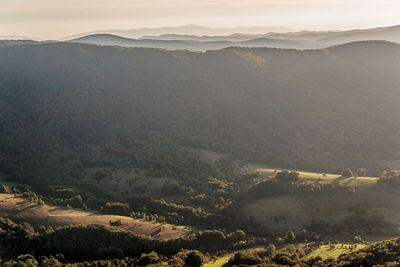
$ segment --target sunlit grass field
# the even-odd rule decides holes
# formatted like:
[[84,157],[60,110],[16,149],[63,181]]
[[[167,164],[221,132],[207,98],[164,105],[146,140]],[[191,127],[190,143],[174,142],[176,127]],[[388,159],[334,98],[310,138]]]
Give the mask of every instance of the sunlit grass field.
[[213,260],[203,265],[205,267],[221,267],[227,264],[230,258],[230,256],[224,256],[226,257],[219,258],[215,260]]
[[338,258],[341,254],[348,253],[364,248],[367,245],[359,244],[353,244],[355,245],[349,244],[337,244],[333,245],[323,245],[318,248],[310,253],[307,258],[317,257],[318,256],[322,258],[322,259],[326,259],[331,257],[336,258]]
[[[299,173],[299,177],[310,182],[318,182],[323,184],[332,183],[336,183],[340,185],[352,187],[360,187],[371,186],[375,184],[379,179],[378,177],[344,177],[339,174],[320,173],[314,172],[310,172],[294,170],[289,171],[295,171]],[[282,171],[281,169],[266,168],[262,168],[262,166],[258,165],[253,165],[249,164],[248,169],[248,173],[259,173],[264,176],[275,176],[277,172]]]

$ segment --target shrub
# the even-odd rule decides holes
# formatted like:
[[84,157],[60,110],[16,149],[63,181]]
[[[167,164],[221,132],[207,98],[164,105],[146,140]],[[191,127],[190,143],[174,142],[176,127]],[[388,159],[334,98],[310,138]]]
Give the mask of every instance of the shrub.
[[244,231],[240,230],[236,230],[236,231],[232,233],[229,237],[233,242],[237,242],[241,240],[244,240],[246,237],[246,235]]
[[285,236],[285,241],[288,243],[293,242],[295,239],[295,235],[293,231],[288,231]]
[[353,173],[351,169],[349,168],[348,168],[344,169],[344,171],[342,172],[342,176],[345,177],[353,177]]
[[267,248],[266,249],[266,256],[270,257],[274,257],[276,253],[276,248],[274,244],[269,244]]
[[193,251],[189,253],[185,262],[187,266],[198,267],[202,266],[204,261],[204,256],[201,252],[197,251]]
[[297,172],[290,172],[286,170],[280,172],[278,172],[275,177],[275,179],[276,179],[283,182],[295,182],[299,180],[299,173]]
[[110,219],[109,224],[111,226],[121,226],[122,224],[121,220],[119,219],[120,220],[111,221]]
[[107,202],[106,204],[101,207],[100,212],[102,213],[109,214],[120,215],[129,216],[130,213],[130,209],[129,204],[126,204],[118,202]]
[[157,253],[153,251],[147,254],[142,254],[142,255],[139,259],[138,266],[146,266],[151,264],[155,264],[160,262],[160,259]]
[[255,265],[259,264],[263,262],[261,258],[258,256],[249,251],[242,251],[237,253],[236,253],[233,258],[230,259],[229,262],[230,265],[238,265],[236,266],[245,265]]
[[7,185],[0,185],[0,193],[11,193],[12,192]]

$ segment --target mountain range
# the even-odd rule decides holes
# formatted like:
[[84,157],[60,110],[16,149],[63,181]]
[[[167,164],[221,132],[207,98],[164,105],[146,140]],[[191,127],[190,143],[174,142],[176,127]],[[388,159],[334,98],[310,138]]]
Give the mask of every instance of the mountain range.
[[185,40],[186,36],[182,36],[183,40],[169,40],[147,39],[136,39],[126,38],[114,35],[104,34],[95,34],[72,40],[70,42],[84,43],[113,46],[155,48],[174,50],[184,50],[197,51],[216,50],[231,47],[259,47],[282,48],[293,48],[297,49],[318,48],[323,47],[323,46],[315,44],[290,40],[277,40],[263,37],[249,40],[236,42],[228,40],[205,41],[189,40]]
[[[318,49],[356,41],[377,40],[381,40],[393,42],[400,42],[400,25],[379,28],[337,31],[292,31],[286,28],[253,27],[225,28],[214,28],[195,25],[185,25],[177,27],[148,28],[125,30],[102,30],[86,33],[77,34],[73,36],[50,40],[54,42],[63,41],[79,42],[92,44],[131,47],[148,47],[172,50],[183,50],[198,51],[215,50],[230,47],[261,47],[280,48],[303,49]],[[42,38],[35,38],[20,36],[0,36],[0,40],[25,40],[46,41]]]
[[284,27],[236,27],[226,28],[208,27],[197,25],[185,25],[181,26],[172,27],[150,28],[144,28],[123,30],[119,29],[109,30],[99,30],[90,32],[82,33],[60,39],[61,40],[67,40],[74,39],[89,35],[96,34],[110,34],[128,38],[139,38],[145,36],[158,36],[168,34],[186,35],[205,36],[225,36],[234,34],[238,33],[247,34],[263,34],[269,32],[282,32],[293,31],[293,29]]
[[400,26],[393,26],[391,27],[386,27],[362,30],[319,32],[308,32],[282,33],[252,34],[234,34],[226,36],[204,36],[171,34],[166,34],[158,36],[145,36],[136,39],[124,37],[107,33],[97,34],[93,34],[68,40],[72,42],[88,43],[99,45],[106,45],[130,47],[148,47],[172,50],[184,50],[197,51],[216,50],[229,47],[261,47],[280,48],[303,49],[318,49],[351,42],[369,40],[382,40],[394,42],[400,42]]

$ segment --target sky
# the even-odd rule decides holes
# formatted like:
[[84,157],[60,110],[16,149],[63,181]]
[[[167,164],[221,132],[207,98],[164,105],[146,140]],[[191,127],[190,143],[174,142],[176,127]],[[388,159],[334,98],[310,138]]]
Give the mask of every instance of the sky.
[[113,29],[129,29],[147,27],[160,27],[193,24],[214,27],[283,27],[295,30],[336,30],[396,25],[400,23],[400,0],[0,0],[0,36],[9,36],[13,35],[46,38],[59,38],[89,31]]

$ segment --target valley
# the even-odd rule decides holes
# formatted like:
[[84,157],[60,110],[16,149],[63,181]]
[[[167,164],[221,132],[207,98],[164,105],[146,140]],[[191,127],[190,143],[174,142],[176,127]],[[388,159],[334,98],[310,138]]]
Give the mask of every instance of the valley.
[[365,41],[309,50],[237,47],[200,52],[157,49],[107,46],[69,42],[0,41],[0,222],[0,245],[8,249],[0,252],[1,259],[25,262],[50,260],[61,264],[89,264],[102,266],[114,259],[121,266],[171,265],[176,266],[262,265],[335,266],[363,262],[381,264],[380,251],[396,251],[385,254],[395,263],[400,231],[400,172],[395,167],[400,158],[399,89],[400,45],[385,41]]

